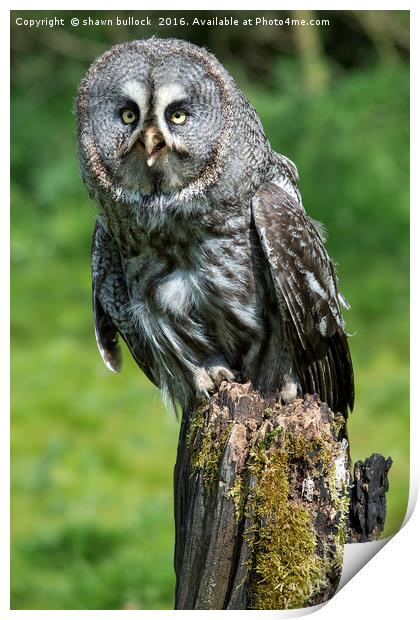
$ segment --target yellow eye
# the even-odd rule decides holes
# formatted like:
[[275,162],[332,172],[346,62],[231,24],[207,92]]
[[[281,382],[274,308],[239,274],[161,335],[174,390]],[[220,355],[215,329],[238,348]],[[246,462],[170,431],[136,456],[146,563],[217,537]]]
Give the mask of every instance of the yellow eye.
[[170,121],[175,124],[179,125],[183,125],[187,119],[187,115],[185,111],[181,109],[173,112],[170,117]]
[[122,119],[125,124],[130,124],[134,123],[137,119],[137,115],[136,114],[132,109],[128,108],[127,108],[122,111],[121,115]]

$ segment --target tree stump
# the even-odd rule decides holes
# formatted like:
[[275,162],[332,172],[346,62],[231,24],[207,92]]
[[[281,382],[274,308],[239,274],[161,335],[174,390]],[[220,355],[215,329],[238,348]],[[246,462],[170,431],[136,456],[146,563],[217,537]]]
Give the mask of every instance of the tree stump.
[[377,539],[381,536],[384,527],[386,514],[386,493],[389,489],[388,478],[388,472],[392,464],[392,460],[389,456],[386,460],[381,454],[374,454],[363,461],[357,461],[354,466],[354,480],[351,490],[351,497],[349,519],[350,523],[349,542],[366,542]]
[[[355,516],[360,531],[353,537],[368,540],[379,533],[384,519],[376,518],[384,506],[386,473],[375,477],[373,468],[358,462],[359,481],[352,493],[347,440],[343,437],[344,417],[333,413],[316,395],[298,399],[287,405],[281,405],[279,399],[265,400],[250,385],[224,382],[209,402],[199,404],[194,412],[182,419],[174,477],[176,542],[175,547],[176,609],[288,609],[310,606],[326,601],[334,594],[340,579],[344,545],[350,535],[349,515]],[[373,505],[364,485],[368,471],[377,493]],[[382,470],[391,463],[383,461]]]

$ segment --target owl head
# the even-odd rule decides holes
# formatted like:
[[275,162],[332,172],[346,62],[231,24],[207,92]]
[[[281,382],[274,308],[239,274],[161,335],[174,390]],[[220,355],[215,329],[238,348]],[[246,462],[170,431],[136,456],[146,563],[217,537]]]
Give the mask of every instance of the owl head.
[[115,198],[131,202],[152,194],[164,193],[193,196],[217,188],[224,198],[226,193],[234,197],[258,175],[267,163],[268,144],[256,113],[222,65],[208,52],[190,43],[171,39],[153,39],[129,42],[115,46],[98,59],[91,67],[80,85],[77,107],[79,154],[84,179],[91,190],[112,191]]

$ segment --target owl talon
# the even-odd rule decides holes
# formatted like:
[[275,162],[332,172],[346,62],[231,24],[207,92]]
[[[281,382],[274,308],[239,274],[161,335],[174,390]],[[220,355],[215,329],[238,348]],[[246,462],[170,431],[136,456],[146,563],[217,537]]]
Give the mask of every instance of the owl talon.
[[204,396],[209,399],[212,393],[214,393],[223,381],[232,381],[236,378],[236,374],[226,367],[220,365],[218,366],[213,366],[206,368],[200,368],[195,375],[195,383],[197,394],[200,396]]
[[213,379],[215,386],[219,387],[223,380],[232,381],[236,378],[235,373],[231,370],[226,367],[222,366],[213,366],[208,369],[209,376]]
[[294,382],[290,381],[285,384],[280,392],[281,400],[284,404],[288,404],[289,403],[297,397],[297,384]]
[[214,391],[215,387],[214,383],[211,377],[208,372],[205,368],[199,368],[195,375],[195,383],[197,395],[201,397],[205,396],[208,400],[210,397],[210,393]]

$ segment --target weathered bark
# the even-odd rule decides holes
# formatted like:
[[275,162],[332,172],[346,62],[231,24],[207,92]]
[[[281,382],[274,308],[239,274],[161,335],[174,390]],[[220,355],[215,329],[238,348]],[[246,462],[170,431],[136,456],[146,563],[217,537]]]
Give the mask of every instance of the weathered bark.
[[381,536],[384,527],[386,514],[386,493],[389,487],[387,474],[392,464],[392,460],[389,456],[386,460],[381,454],[374,454],[363,461],[357,461],[354,466],[353,484],[351,490],[351,497],[349,518],[350,522],[349,542],[365,542],[377,539]]
[[[384,516],[384,485],[377,482],[386,480],[386,475],[374,476],[375,466],[357,463],[358,485],[353,493],[355,503],[350,510],[351,491],[347,440],[343,436],[344,418],[335,414],[315,396],[307,396],[283,407],[277,400],[266,401],[247,384],[223,383],[216,395],[182,420],[175,473],[175,509],[176,543],[175,553],[176,587],[176,609],[280,609],[304,607],[323,602],[332,596],[339,582],[344,544],[350,536],[349,513],[367,540],[378,534],[383,520],[377,518],[379,513]],[[368,477],[377,492],[374,500],[363,485]]]

